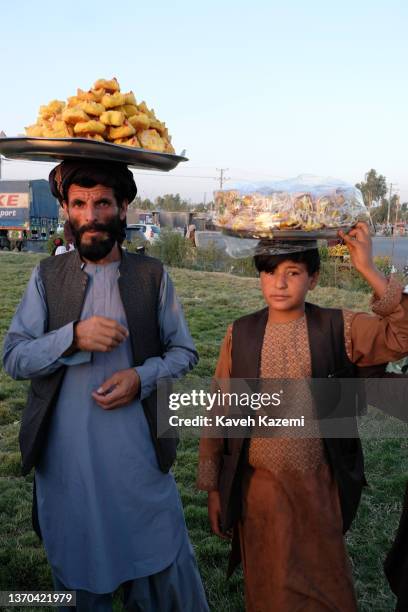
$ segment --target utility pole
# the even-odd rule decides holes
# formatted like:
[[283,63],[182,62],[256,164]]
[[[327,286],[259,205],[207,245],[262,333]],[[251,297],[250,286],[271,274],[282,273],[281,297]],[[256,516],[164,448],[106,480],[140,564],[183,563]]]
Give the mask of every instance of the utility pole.
[[398,218],[400,206],[400,198],[398,194],[396,197],[396,205],[395,222],[395,226],[396,226],[398,222]]
[[228,180],[229,180],[229,177],[224,177],[224,173],[230,169],[226,168],[222,168],[220,169],[219,168],[215,169],[219,172],[220,172],[220,176],[215,180],[219,180],[220,185],[220,189],[224,188],[223,187],[223,183]]
[[388,204],[387,221],[387,227],[389,226],[390,222],[390,210],[391,204],[392,188],[393,184],[391,183],[390,182],[389,195]]

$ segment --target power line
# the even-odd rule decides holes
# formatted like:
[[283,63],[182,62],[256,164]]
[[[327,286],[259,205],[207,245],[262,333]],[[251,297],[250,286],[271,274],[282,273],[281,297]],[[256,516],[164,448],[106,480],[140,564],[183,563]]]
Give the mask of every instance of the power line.
[[138,176],[142,175],[147,176],[155,176],[165,178],[171,177],[172,178],[187,178],[202,179],[206,179],[206,180],[210,179],[214,180],[214,176],[192,175],[186,175],[172,174],[157,172],[138,172],[137,169],[131,169],[136,172]]

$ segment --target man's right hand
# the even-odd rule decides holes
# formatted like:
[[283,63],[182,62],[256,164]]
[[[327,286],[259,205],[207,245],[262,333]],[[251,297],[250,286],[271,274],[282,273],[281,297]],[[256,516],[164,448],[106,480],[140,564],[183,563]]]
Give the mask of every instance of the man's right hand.
[[129,334],[128,330],[115,320],[100,316],[92,316],[94,317],[76,323],[74,327],[74,347],[79,350],[86,351],[108,352],[113,350],[127,338]]
[[231,538],[230,534],[226,534],[221,531],[220,521],[221,515],[221,510],[220,495],[218,491],[208,491],[208,515],[212,531],[215,534],[221,538],[225,539],[229,539]]

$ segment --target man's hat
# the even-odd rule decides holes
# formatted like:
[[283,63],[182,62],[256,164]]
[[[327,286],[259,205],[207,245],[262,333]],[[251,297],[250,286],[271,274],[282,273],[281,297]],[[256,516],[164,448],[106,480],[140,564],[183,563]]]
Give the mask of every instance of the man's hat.
[[125,199],[129,202],[133,201],[137,193],[137,189],[132,172],[128,169],[127,165],[119,162],[108,162],[95,160],[88,160],[75,159],[62,162],[52,170],[49,176],[49,183],[52,194],[59,200],[60,204],[67,200],[69,186],[73,184],[82,184],[87,181],[92,181],[94,185],[99,184],[110,187],[120,194],[121,198]]

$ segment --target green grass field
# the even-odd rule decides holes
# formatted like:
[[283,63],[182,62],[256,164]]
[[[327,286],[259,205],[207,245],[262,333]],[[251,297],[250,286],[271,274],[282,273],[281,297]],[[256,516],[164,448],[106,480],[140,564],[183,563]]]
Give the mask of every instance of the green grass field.
[[[382,563],[397,525],[408,468],[407,443],[405,439],[378,440],[365,441],[367,477],[370,486],[365,490],[358,516],[347,538],[361,611],[366,612],[391,612],[395,607],[394,599],[383,576]],[[31,490],[32,476],[21,477],[17,438],[22,407],[24,407],[27,383],[13,381],[1,370],[0,375],[0,590],[52,590],[49,568],[41,544],[31,529]],[[200,363],[193,374],[201,376],[210,376],[214,367],[220,343],[228,324],[241,315],[262,307],[257,279],[236,277],[220,273],[197,272],[184,269],[172,269],[171,273],[200,355]],[[182,443],[175,469],[175,473],[184,506],[187,523],[207,592],[211,610],[215,612],[238,612],[244,610],[242,598],[242,576],[238,573],[226,583],[225,574],[229,546],[209,533],[206,509],[206,495],[194,488],[197,458],[197,441],[189,439]],[[32,269],[42,256],[32,254],[0,253],[1,327],[0,332],[2,339],[23,292]],[[323,306],[342,307],[363,310],[368,310],[369,295],[326,287],[315,290],[310,299]],[[122,609],[117,596],[114,609]]]

